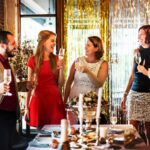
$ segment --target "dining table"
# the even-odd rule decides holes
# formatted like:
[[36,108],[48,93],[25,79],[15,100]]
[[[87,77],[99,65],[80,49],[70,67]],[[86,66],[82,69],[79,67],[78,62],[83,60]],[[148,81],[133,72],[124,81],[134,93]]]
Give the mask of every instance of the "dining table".
[[[149,150],[149,149],[143,139],[142,139],[137,131],[132,125],[128,124],[118,124],[114,125],[108,124],[103,124],[105,125],[100,125],[100,137],[101,141],[102,139],[105,141],[98,144],[96,144],[96,136],[95,131],[96,125],[92,125],[91,129],[86,129],[83,125],[84,130],[83,134],[85,135],[87,134],[93,136],[93,139],[91,140],[86,139],[79,142],[79,139],[77,143],[70,141],[70,146],[71,150],[120,150]],[[26,150],[58,150],[58,147],[54,148],[52,148],[51,144],[53,139],[57,140],[59,144],[60,142],[60,137],[61,125],[44,125],[42,129],[41,129],[33,140],[28,143],[28,146]],[[134,131],[134,136],[131,141],[127,144],[125,140],[125,133],[130,132],[130,131]],[[79,131],[80,125],[78,124],[74,124],[76,125],[70,125],[70,128]],[[79,134],[81,133],[76,133],[76,137],[80,137]],[[72,135],[68,134],[68,139],[74,135]],[[103,139],[101,136],[105,136]],[[56,133],[58,134],[53,134]]]

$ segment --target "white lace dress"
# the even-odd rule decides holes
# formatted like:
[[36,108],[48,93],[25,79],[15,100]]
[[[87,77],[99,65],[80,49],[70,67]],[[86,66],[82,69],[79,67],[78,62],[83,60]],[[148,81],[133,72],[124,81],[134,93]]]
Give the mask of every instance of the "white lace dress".
[[[73,85],[71,89],[69,99],[71,99],[77,96],[79,96],[80,93],[84,94],[89,92],[92,91],[98,92],[98,88],[100,87],[95,86],[91,81],[87,74],[85,73],[79,72],[81,71],[76,70],[75,72],[74,81]],[[85,57],[80,57],[75,61],[78,63],[82,65],[84,65],[91,71],[92,71],[97,77],[99,69],[103,61],[104,60],[101,60],[95,63],[88,63],[85,59]]]

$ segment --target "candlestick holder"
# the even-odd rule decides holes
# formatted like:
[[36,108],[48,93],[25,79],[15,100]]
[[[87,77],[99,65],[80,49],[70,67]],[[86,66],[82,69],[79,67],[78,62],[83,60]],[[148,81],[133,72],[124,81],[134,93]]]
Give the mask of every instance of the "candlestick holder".
[[81,117],[79,117],[80,129],[80,134],[81,140],[80,142],[82,145],[83,141],[83,118]]
[[80,135],[84,134],[83,133],[83,118],[79,118],[80,128]]
[[98,146],[100,142],[100,125],[99,127],[100,123],[100,118],[96,118],[96,141],[95,145]]

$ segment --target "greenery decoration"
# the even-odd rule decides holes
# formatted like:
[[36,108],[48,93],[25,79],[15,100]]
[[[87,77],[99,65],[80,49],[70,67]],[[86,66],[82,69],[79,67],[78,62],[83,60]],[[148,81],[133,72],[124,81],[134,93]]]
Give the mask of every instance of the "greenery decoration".
[[24,41],[23,41],[21,45],[18,49],[18,51],[17,55],[13,58],[10,59],[10,63],[12,64],[16,74],[18,80],[19,78],[19,81],[22,81],[27,79],[27,63],[30,56],[32,56],[35,48],[35,46],[34,46],[32,41],[28,41],[26,40]]

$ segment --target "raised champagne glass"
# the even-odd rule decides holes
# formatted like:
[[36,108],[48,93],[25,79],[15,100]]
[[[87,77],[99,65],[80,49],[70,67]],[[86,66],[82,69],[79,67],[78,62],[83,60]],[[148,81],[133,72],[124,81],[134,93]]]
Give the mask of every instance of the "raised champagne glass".
[[139,65],[141,62],[141,56],[139,52],[134,56],[135,62]]
[[64,58],[65,50],[64,48],[60,48],[59,50],[59,54],[58,55],[60,60]]
[[[12,80],[11,73],[11,69],[4,69],[4,83],[8,85],[10,84]],[[7,92],[2,95],[8,96],[12,96],[12,93],[8,92]]]

